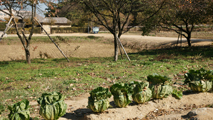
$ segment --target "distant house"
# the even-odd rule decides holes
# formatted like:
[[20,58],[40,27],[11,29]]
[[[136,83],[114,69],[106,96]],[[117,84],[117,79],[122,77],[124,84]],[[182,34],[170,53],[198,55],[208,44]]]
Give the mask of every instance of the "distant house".
[[[40,22],[43,27],[49,33],[51,32],[51,28],[56,28],[57,27],[57,28],[61,28],[61,27],[71,27],[71,21],[64,17],[46,17],[45,18],[37,14],[36,14],[36,17],[38,21]],[[31,27],[26,25],[24,21],[21,20],[22,17],[23,19],[29,19],[30,21],[31,17],[32,17],[32,14],[31,11],[24,11],[25,10],[15,11],[15,10],[12,10],[12,13],[13,13],[15,18],[19,19],[19,23],[18,26],[22,27],[22,26],[25,26],[25,27]],[[4,12],[0,11],[0,22],[6,21],[5,18],[9,18],[9,16],[3,12],[4,12],[10,13],[8,12],[8,10],[3,10]],[[38,26],[39,27],[39,26]]]
[[[12,12],[15,18],[21,19],[22,16],[23,19],[27,19],[31,18],[31,13],[32,15],[31,11],[27,11],[23,10],[18,11],[12,10]],[[10,17],[6,14],[7,13],[9,13],[9,11],[7,10],[2,10],[4,11],[3,13],[1,10],[0,13],[0,18],[3,19],[8,18]],[[40,21],[44,19],[44,17],[43,17],[38,14],[36,14],[36,18]],[[6,12],[5,14],[4,12]]]
[[[12,10],[13,16],[14,14],[15,19],[18,19],[18,27],[22,27],[25,26],[26,28],[25,23],[23,20],[25,19],[29,19],[30,20],[32,16],[32,15],[31,11],[27,11],[23,10],[18,11]],[[6,19],[9,19],[9,15],[5,14],[10,12],[7,10],[2,10],[5,12],[0,11],[0,21],[6,22]],[[37,21],[40,21],[44,19],[44,17],[43,17],[38,14],[37,13],[35,17],[39,20]],[[27,27],[29,27],[28,25]]]
[[40,22],[45,30],[49,33],[51,32],[51,28],[60,28],[67,27],[71,27],[71,21],[64,17],[47,17],[45,18],[41,21]]

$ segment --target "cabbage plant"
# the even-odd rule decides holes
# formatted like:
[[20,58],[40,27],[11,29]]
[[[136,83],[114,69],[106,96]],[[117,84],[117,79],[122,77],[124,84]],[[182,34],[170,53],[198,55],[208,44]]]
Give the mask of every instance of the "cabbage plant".
[[213,71],[209,70],[206,70],[202,68],[198,70],[191,70],[187,73],[184,75],[185,79],[184,83],[187,84],[188,84],[192,91],[199,92],[203,92],[208,91],[212,88],[213,76]]
[[204,92],[209,91],[212,87],[212,83],[213,82],[204,80],[200,80],[198,81],[193,81],[189,82],[189,87],[190,87],[192,91],[197,92]]
[[147,82],[135,82],[136,85],[133,90],[134,92],[132,96],[134,101],[138,103],[139,104],[145,103],[145,102],[150,100],[152,96],[152,92],[149,88],[149,83]]
[[25,99],[26,100],[23,100],[19,102],[14,104],[15,105],[9,106],[8,107],[9,111],[10,109],[10,114],[8,116],[9,119],[12,120],[30,120],[30,116],[29,105],[29,101]]
[[172,95],[173,89],[171,85],[170,87],[171,82],[170,78],[166,77],[168,76],[163,76],[156,74],[152,75],[147,76],[147,80],[150,84],[150,88],[152,92],[152,98],[156,99],[160,99],[166,97],[168,97],[171,93]]
[[117,84],[113,84],[110,88],[110,90],[113,96],[115,105],[117,105],[119,107],[125,107],[132,102],[132,98],[133,90],[134,86],[133,88],[133,84],[123,83],[115,83]]
[[90,92],[90,97],[88,99],[88,104],[87,108],[91,109],[94,112],[102,112],[106,110],[110,105],[108,99],[109,98],[111,97],[111,93],[110,93],[108,88],[99,87],[95,89]]
[[60,118],[58,117],[64,116],[62,115],[66,114],[67,104],[64,102],[65,96],[60,93],[56,92],[51,92],[53,93],[43,93],[41,97],[37,99],[38,104],[40,104],[40,108],[39,113],[45,120],[56,120]]

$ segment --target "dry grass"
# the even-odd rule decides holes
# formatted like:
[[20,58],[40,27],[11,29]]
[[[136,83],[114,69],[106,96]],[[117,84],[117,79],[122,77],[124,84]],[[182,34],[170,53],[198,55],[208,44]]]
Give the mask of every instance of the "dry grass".
[[[99,42],[95,42],[93,41],[94,42],[90,42],[72,43],[68,43],[70,44],[64,43],[60,43],[59,46],[67,57],[87,58],[92,57],[110,57],[114,55],[114,48],[113,44],[107,44]],[[31,56],[32,59],[37,58],[63,58],[63,56],[57,48],[53,43],[32,43],[31,46],[30,50]],[[24,60],[25,58],[25,53],[22,45],[20,44],[16,44],[14,45],[0,45],[0,61],[20,60]],[[133,52],[137,52],[137,50],[133,49],[126,48],[126,51],[129,53]]]
[[[90,36],[84,37],[71,36],[73,37],[63,37],[63,41],[57,40],[56,41],[59,46],[68,58],[69,57],[85,58],[94,57],[110,57],[114,55],[114,51],[113,38],[108,36],[111,34],[107,34],[103,36],[105,37]],[[130,32],[132,33],[127,33],[127,34],[126,38],[122,36],[122,40],[123,45],[128,53],[136,52],[146,50],[153,49],[157,49],[177,46],[177,41],[168,41],[159,40],[146,39],[141,39],[140,36],[134,36],[133,34],[137,35],[142,33],[138,32]],[[32,41],[31,48],[30,47],[31,57],[32,59],[37,58],[63,58],[63,56],[53,43],[52,44],[48,38],[42,37],[34,37]],[[24,60],[25,58],[25,53],[22,45],[21,45],[19,40],[15,37],[12,37],[2,41],[0,43],[0,61],[17,60]],[[192,38],[204,38],[208,39],[213,38],[212,32],[195,32],[192,34]],[[169,37],[177,37],[177,34],[173,32],[158,32],[154,33],[154,32],[149,34],[152,36]],[[212,40],[203,40],[201,41],[197,40],[193,40],[193,46],[203,45],[207,45],[212,44]],[[185,40],[182,44],[179,44],[179,46],[187,46],[187,44]],[[131,38],[128,36],[131,35]],[[57,38],[56,36],[55,39]]]

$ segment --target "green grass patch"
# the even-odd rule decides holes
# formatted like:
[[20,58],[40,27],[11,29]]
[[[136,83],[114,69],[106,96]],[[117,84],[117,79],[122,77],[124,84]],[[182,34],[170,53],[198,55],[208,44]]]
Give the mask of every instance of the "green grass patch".
[[[57,43],[68,43],[73,42],[73,43],[90,42],[94,41],[99,42],[104,42],[111,43],[106,41],[108,41],[108,40],[101,38],[103,37],[89,36],[51,36],[52,39]],[[49,38],[48,36],[32,36],[31,43],[52,43],[52,42]],[[21,44],[21,43],[18,37],[4,37],[1,42],[0,44],[4,44],[8,45],[15,44]]]

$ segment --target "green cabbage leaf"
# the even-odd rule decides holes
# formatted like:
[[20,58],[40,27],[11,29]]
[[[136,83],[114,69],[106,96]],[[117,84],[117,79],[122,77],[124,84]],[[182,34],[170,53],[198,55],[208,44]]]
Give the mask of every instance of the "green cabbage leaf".
[[90,92],[90,97],[88,99],[88,104],[87,108],[91,109],[94,112],[102,112],[106,110],[110,105],[108,99],[109,98],[111,97],[111,93],[110,93],[108,88],[99,87],[95,89]]
[[190,87],[192,91],[197,92],[204,92],[209,91],[212,87],[212,82],[210,81],[206,81],[200,80],[198,81],[192,81],[189,83],[189,87]]
[[165,98],[172,94],[173,90],[172,86],[168,85],[152,85],[150,89],[151,89],[152,93],[152,98],[155,99],[160,99]]
[[152,75],[147,76],[147,80],[150,84],[151,85],[155,85],[166,84],[170,84],[171,82],[170,78],[166,77],[168,76],[163,76],[159,75],[156,73],[155,73]]
[[110,90],[113,96],[115,105],[117,105],[119,107],[125,107],[132,102],[132,97],[134,85],[133,87],[134,84],[130,83],[131,84],[125,83],[115,83],[117,84],[113,84],[110,88]]
[[177,99],[181,99],[183,95],[183,92],[181,91],[179,91],[175,89],[173,89],[172,96],[176,98]]
[[60,93],[56,92],[51,92],[53,93],[43,93],[41,97],[37,100],[38,104],[40,104],[40,108],[39,113],[45,120],[56,120],[60,118],[58,117],[64,116],[62,115],[66,114],[67,104],[64,102],[65,96]]
[[184,75],[185,79],[184,83],[186,84],[191,82],[192,81],[201,81],[199,80],[208,81],[213,81],[213,71],[211,70],[206,70],[202,68],[198,70],[191,70],[187,73]]
[[14,104],[15,105],[9,106],[8,107],[9,111],[10,109],[10,114],[8,116],[9,119],[12,120],[29,120],[30,118],[29,103],[29,101],[25,99],[26,100],[23,100],[19,102]]
[[150,84],[150,88],[152,92],[152,98],[155,99],[160,99],[166,97],[168,97],[171,93],[172,95],[173,89],[171,85],[170,87],[171,81],[171,79],[166,76],[162,76],[155,73],[155,74],[147,76],[147,80]]
[[192,91],[199,92],[204,92],[208,91],[212,88],[213,76],[213,71],[209,70],[206,70],[202,68],[198,70],[190,70],[189,72],[184,75],[185,79],[184,84],[189,84],[189,88],[190,87]]
[[139,82],[141,83],[137,82],[136,85],[133,90],[134,92],[132,96],[134,101],[138,103],[139,104],[145,103],[146,102],[150,100],[152,96],[152,92],[149,88],[149,83],[147,82]]

